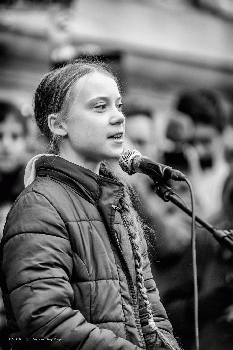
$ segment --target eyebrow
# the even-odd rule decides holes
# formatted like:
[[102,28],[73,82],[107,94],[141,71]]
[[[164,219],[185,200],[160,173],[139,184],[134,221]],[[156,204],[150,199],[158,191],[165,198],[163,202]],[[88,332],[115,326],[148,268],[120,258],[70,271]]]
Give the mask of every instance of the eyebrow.
[[[111,99],[109,97],[105,96],[98,96],[90,100],[90,102],[95,102],[93,101],[101,99],[105,101],[109,101]],[[116,101],[122,100],[122,96],[118,96],[120,97],[117,97]]]

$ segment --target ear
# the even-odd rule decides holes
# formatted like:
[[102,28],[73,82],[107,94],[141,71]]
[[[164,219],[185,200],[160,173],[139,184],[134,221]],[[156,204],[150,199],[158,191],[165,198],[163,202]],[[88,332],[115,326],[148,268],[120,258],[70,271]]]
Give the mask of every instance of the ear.
[[67,134],[66,128],[65,127],[65,123],[61,122],[57,114],[50,114],[48,117],[48,126],[51,132],[56,136],[66,136]]

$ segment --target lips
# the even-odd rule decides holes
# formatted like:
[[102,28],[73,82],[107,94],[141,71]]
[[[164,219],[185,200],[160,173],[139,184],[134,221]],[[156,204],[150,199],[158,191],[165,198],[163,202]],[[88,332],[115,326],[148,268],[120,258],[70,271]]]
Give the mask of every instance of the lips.
[[123,132],[118,132],[120,133],[116,133],[108,137],[108,138],[112,139],[119,140],[123,138]]

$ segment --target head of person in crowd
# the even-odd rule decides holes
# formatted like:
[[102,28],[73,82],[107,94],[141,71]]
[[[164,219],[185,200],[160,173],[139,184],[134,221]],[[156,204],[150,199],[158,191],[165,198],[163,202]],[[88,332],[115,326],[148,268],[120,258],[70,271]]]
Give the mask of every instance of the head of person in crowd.
[[177,110],[190,116],[195,126],[195,131],[192,143],[198,153],[202,169],[211,168],[218,157],[222,157],[221,150],[222,152],[222,134],[225,128],[227,121],[227,117],[224,109],[222,96],[215,90],[204,88],[200,88],[198,89],[188,90],[180,93],[176,102],[176,108]]
[[167,125],[165,129],[165,140],[164,144],[163,156],[162,156],[164,164],[168,165],[181,171],[187,174],[190,166],[188,157],[187,156],[187,150],[194,135],[194,124],[190,116],[181,112],[176,111],[172,110],[170,115],[168,116],[168,120]]
[[10,101],[1,100],[0,103],[0,173],[6,174],[15,172],[24,163],[27,144],[27,136],[28,132],[27,119],[21,112],[18,106]]
[[151,143],[153,132],[153,111],[150,107],[146,107],[139,105],[135,103],[124,103],[124,112],[126,119],[126,125],[125,127],[126,135],[132,143],[135,149],[137,149],[142,155],[150,157],[152,153]]

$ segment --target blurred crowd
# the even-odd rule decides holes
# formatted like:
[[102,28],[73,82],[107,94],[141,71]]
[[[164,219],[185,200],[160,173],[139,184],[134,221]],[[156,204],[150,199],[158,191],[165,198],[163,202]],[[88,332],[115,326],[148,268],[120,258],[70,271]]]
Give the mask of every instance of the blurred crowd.
[[[125,148],[137,149],[143,155],[157,162],[168,165],[183,172],[192,184],[195,196],[196,214],[215,227],[221,229],[231,229],[233,225],[233,105],[226,108],[224,96],[215,90],[202,88],[179,91],[168,114],[161,119],[156,110],[133,101],[125,101],[124,108],[126,124]],[[153,274],[163,302],[174,329],[175,336],[179,338],[184,350],[195,350],[194,303],[191,238],[191,218],[172,203],[163,201],[155,192],[155,183],[145,174],[135,174],[131,176],[122,173],[117,163],[116,169],[132,186],[135,206],[144,221]],[[229,249],[219,244],[207,230],[196,225],[196,242],[198,290],[200,350],[232,350],[233,338],[233,254]],[[0,237],[2,233],[6,216],[11,206],[24,187],[23,180],[25,165],[35,154],[48,152],[49,146],[35,128],[30,109],[27,113],[12,101],[0,100]],[[190,208],[190,190],[185,182],[169,181],[166,185]],[[0,350],[8,350],[10,346],[8,340],[3,304],[0,297]]]

